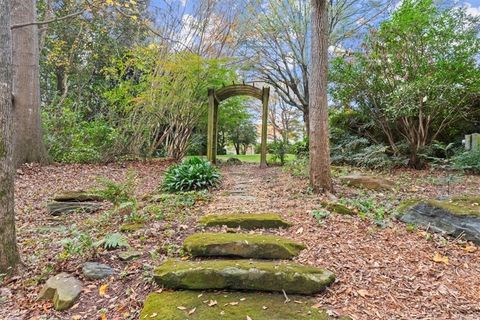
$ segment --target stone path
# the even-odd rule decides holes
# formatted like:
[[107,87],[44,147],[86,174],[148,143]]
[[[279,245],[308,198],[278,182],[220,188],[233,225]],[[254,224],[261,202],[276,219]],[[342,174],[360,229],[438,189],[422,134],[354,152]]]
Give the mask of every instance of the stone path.
[[[191,235],[184,241],[184,250],[194,258],[202,258],[202,260],[187,260],[169,259],[154,270],[154,279],[161,288],[177,290],[150,294],[144,304],[140,319],[176,320],[191,319],[261,320],[332,319],[325,311],[314,307],[314,301],[304,296],[300,297],[294,296],[298,294],[309,295],[320,292],[335,281],[335,274],[325,269],[305,266],[289,261],[300,253],[305,247],[301,244],[286,238],[275,236],[242,233],[241,230],[269,229],[290,227],[290,223],[271,213],[244,214],[242,208],[246,206],[252,206],[257,198],[250,193],[250,185],[243,172],[233,172],[234,182],[227,185],[227,190],[222,193],[220,201],[225,201],[238,206],[231,213],[205,216],[198,223],[205,228],[219,226],[225,226],[235,229],[236,233],[203,232]],[[177,291],[184,289],[198,291]],[[231,261],[232,257],[241,259]]]

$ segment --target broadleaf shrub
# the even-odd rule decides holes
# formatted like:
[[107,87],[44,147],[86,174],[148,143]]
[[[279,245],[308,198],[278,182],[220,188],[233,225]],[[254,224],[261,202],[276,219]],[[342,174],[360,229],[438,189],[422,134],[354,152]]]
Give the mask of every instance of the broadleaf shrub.
[[460,153],[456,155],[452,158],[453,167],[456,169],[461,170],[472,173],[480,174],[480,149],[475,151],[467,151]]
[[169,167],[164,175],[164,180],[162,186],[164,190],[171,192],[180,192],[206,189],[217,186],[220,181],[221,176],[217,168],[209,162],[197,157],[193,157],[183,161],[182,163]]

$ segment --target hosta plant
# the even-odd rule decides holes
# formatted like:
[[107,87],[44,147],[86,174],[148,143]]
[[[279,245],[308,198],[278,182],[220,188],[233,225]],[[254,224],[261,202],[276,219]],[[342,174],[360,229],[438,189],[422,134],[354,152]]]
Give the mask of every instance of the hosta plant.
[[163,184],[163,189],[170,192],[178,192],[207,189],[216,186],[220,183],[221,176],[216,167],[209,162],[196,157],[192,157],[179,164],[169,167],[165,173]]

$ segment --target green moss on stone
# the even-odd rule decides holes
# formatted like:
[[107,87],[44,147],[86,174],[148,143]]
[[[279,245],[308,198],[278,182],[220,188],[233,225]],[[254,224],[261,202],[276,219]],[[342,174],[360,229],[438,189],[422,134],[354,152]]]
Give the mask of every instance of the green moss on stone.
[[305,249],[305,246],[292,240],[276,236],[268,235],[247,234],[227,233],[198,233],[190,236],[185,240],[184,245],[185,250],[193,256],[220,256],[265,259],[290,259],[298,255],[301,250]]
[[470,195],[463,195],[454,197],[444,200],[438,200],[430,199],[424,200],[418,199],[406,200],[400,203],[400,204],[397,208],[397,212],[401,214],[405,213],[409,209],[418,204],[423,203],[429,204],[429,205],[443,209],[455,215],[474,216],[480,216],[480,196]]
[[81,191],[68,191],[63,193],[55,195],[53,198],[54,201],[61,202],[93,202],[101,201],[105,200],[99,195],[94,193],[95,192]]
[[268,213],[262,213],[258,214],[237,214],[215,215],[208,215],[201,218],[199,222],[202,225],[208,227],[221,226],[226,225],[227,227],[234,228],[240,227],[249,230],[263,228],[286,228],[291,226],[291,224],[281,219],[281,218],[278,214]]
[[154,279],[158,284],[167,288],[200,290],[209,289],[224,289],[266,291],[280,291],[284,290],[288,293],[301,294],[312,294],[322,291],[335,280],[335,275],[328,270],[284,262],[273,262],[241,260],[218,260],[196,261],[167,260],[154,271]]
[[[216,319],[231,320],[246,320],[247,316],[254,320],[327,320],[331,319],[324,310],[314,308],[315,301],[301,296],[289,296],[291,303],[285,303],[285,297],[281,294],[253,293],[239,292],[241,293],[228,292],[202,293],[200,296],[198,292],[187,291],[165,292],[159,293],[153,293],[148,296],[144,304],[144,307],[138,319],[159,320],[212,320]],[[210,301],[216,301],[215,305],[209,306]]]
[[133,232],[137,231],[142,228],[143,228],[144,224],[142,223],[125,223],[120,226],[120,231],[123,232]]
[[346,206],[339,203],[335,203],[324,201],[320,203],[324,208],[332,212],[340,214],[349,215],[354,215],[355,213],[353,210]]

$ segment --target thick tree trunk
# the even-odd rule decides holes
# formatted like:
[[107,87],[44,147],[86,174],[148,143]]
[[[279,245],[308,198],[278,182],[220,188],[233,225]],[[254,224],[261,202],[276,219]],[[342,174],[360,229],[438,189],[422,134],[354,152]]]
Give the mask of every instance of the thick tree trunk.
[[[34,25],[14,29],[12,32],[13,48],[13,76],[14,108],[14,162],[15,166],[19,166],[24,163],[33,162],[45,163],[47,159],[46,149],[43,141],[42,134],[40,110],[40,95],[38,27]],[[36,21],[36,0],[12,0],[12,24],[18,24]]]
[[311,72],[309,82],[309,114],[310,132],[309,136],[310,156],[310,182],[313,190],[317,192],[326,191],[333,191],[333,185],[330,170],[330,160],[328,118],[327,83],[328,61],[328,5],[326,0],[311,0],[312,11]]
[[0,0],[0,273],[12,273],[19,261],[19,256],[16,243],[14,211],[14,176],[12,139],[13,135],[12,94],[12,43],[10,27],[11,23],[10,15],[11,5],[11,0]]

